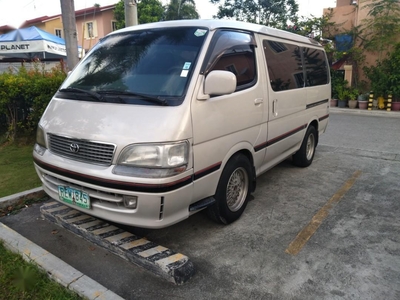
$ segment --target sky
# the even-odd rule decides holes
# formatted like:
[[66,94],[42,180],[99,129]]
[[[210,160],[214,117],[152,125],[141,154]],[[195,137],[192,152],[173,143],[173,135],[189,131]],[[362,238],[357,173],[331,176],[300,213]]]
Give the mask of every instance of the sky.
[[[5,25],[9,25],[17,28],[26,20],[44,16],[49,16],[61,14],[60,0],[0,0],[0,26]],[[310,16],[311,14],[317,17],[322,15],[323,8],[332,7],[336,6],[336,0],[297,0],[299,7],[299,16]],[[195,0],[197,9],[202,19],[206,19],[210,18],[217,13],[217,5],[213,5],[207,0]],[[93,6],[96,3],[102,6],[118,3],[118,0],[75,0],[75,9],[78,10]],[[164,4],[170,2],[167,0],[161,0]]]

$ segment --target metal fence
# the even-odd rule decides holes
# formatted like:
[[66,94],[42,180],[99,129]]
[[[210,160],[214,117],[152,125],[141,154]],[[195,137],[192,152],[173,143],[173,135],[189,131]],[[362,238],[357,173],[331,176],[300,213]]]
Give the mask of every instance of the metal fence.
[[[38,62],[16,61],[1,61],[0,59],[0,73],[9,72],[7,71],[12,70],[14,72],[18,72],[19,68],[23,66],[28,70],[34,69]],[[40,61],[41,66],[45,71],[49,71],[53,68],[55,67],[59,67],[64,68],[65,64],[61,61]]]

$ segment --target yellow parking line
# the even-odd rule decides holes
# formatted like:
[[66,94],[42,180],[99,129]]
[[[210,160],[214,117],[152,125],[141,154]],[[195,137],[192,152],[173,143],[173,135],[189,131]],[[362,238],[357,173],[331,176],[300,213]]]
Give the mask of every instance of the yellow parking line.
[[293,240],[285,251],[287,253],[293,255],[297,255],[316,231],[322,223],[324,219],[328,216],[329,212],[342,198],[353,185],[362,172],[358,170],[346,181],[339,191],[337,191],[327,203],[314,215],[309,224],[300,231],[294,240]]

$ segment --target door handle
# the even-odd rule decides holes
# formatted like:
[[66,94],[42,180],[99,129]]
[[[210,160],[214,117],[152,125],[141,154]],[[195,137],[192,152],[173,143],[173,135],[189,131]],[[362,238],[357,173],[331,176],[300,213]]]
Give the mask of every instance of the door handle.
[[274,116],[276,117],[278,114],[278,110],[277,112],[278,108],[278,101],[276,98],[274,101],[273,99],[272,107],[272,111]]
[[263,98],[258,98],[254,100],[254,104],[256,105],[260,105],[259,104],[263,103]]

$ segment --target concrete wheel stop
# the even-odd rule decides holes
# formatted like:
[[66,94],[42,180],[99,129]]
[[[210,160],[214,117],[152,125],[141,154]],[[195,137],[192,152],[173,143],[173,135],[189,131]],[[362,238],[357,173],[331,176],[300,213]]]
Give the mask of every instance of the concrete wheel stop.
[[142,267],[151,272],[177,285],[183,284],[189,280],[194,274],[195,270],[194,266],[187,256],[177,253],[172,250],[156,244],[144,238],[139,237],[133,234],[92,216],[83,213],[56,201],[52,201],[41,206],[40,210],[43,217],[44,218],[106,249],[130,262]]

